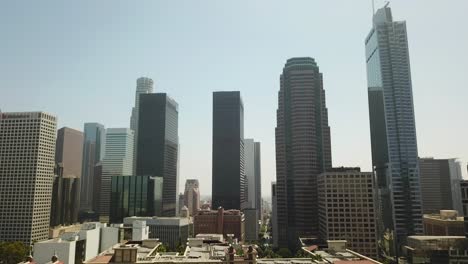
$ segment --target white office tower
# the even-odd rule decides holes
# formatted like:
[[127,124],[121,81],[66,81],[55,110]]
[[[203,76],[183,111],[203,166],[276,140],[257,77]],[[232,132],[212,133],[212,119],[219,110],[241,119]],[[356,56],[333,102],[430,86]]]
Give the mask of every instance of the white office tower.
[[125,128],[110,128],[106,130],[105,156],[102,162],[101,191],[100,200],[100,222],[109,222],[111,194],[111,180],[112,176],[128,176],[133,174],[134,137],[134,133],[131,129]]
[[253,140],[255,139],[244,139],[244,160],[245,172],[248,185],[247,191],[248,193],[248,197],[247,208],[253,209],[257,209],[257,214],[260,219],[261,215],[261,186],[260,149],[260,143]]
[[149,238],[149,226],[146,225],[146,221],[140,221],[138,220],[133,222],[132,231],[132,240],[135,241],[140,241],[145,240]]
[[42,112],[12,112],[10,113],[0,113],[0,241],[21,241],[27,244],[37,241],[48,239],[50,211],[54,172],[55,147],[56,143],[56,117]]
[[133,168],[133,172],[135,172],[136,168],[136,163],[137,143],[138,125],[139,107],[140,95],[143,94],[153,93],[153,87],[154,83],[152,79],[145,77],[141,77],[137,79],[137,85],[135,95],[135,104],[132,110],[130,122],[130,129],[131,129],[135,132],[134,145],[134,155]]

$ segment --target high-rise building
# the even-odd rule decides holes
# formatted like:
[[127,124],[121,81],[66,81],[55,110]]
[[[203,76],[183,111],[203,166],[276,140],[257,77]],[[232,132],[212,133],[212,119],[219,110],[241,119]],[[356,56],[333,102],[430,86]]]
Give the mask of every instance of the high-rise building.
[[460,183],[462,198],[462,205],[463,209],[462,211],[464,218],[464,223],[465,235],[467,239],[468,237],[468,180],[462,180]]
[[242,209],[246,206],[247,200],[247,187],[244,168],[244,112],[243,103],[239,91],[229,91],[225,92],[213,92],[213,120],[212,163],[212,208],[222,207],[228,209]]
[[51,226],[68,225],[78,222],[78,213],[80,205],[80,185],[82,169],[83,145],[83,132],[65,127],[58,130],[57,135],[55,157],[56,167],[53,187],[51,213]]
[[261,165],[260,146],[260,142],[256,142],[252,139],[245,139],[244,142],[245,173],[248,187],[247,189],[248,193],[247,198],[247,208],[252,209],[257,209],[257,215],[260,220],[262,214],[261,193]]
[[318,201],[319,209],[320,237],[324,240],[346,240],[349,249],[373,258],[378,258],[377,235],[377,201],[376,197],[374,176],[372,172],[362,172],[358,169],[339,169],[335,171],[332,169],[327,172],[323,173],[318,176]]
[[190,215],[192,216],[197,213],[197,212],[200,208],[200,196],[199,183],[197,179],[187,179],[186,182],[185,186],[184,199],[184,205],[187,206]]
[[84,142],[83,147],[82,170],[81,185],[80,206],[80,210],[85,211],[98,211],[99,208],[93,207],[94,195],[93,188],[95,180],[94,173],[96,164],[100,162],[104,155],[105,133],[105,129],[103,125],[98,123],[84,123]]
[[380,219],[383,219],[383,228],[393,231],[396,236],[396,244],[403,245],[406,236],[421,234],[423,230],[422,219],[422,209],[418,163],[418,155],[409,56],[407,34],[405,21],[393,21],[391,10],[387,5],[374,13],[372,29],[365,40],[370,126],[373,167],[376,173],[381,212]]
[[27,244],[48,239],[50,219],[50,211],[54,173],[54,162],[56,139],[56,117],[43,112],[15,112],[7,113],[0,113],[0,241],[21,241]]
[[277,214],[277,199],[276,186],[276,182],[272,182],[271,185],[272,205],[272,215],[271,217],[272,229],[273,247],[276,248],[278,247],[278,233]]
[[243,212],[245,216],[245,240],[253,242],[254,241],[258,241],[260,228],[259,221],[258,210],[254,208],[247,208],[243,210]]
[[276,135],[276,179],[278,243],[279,247],[288,247],[292,249],[296,248],[300,237],[318,237],[319,233],[318,228],[317,176],[332,166],[330,130],[328,123],[328,115],[325,100],[325,92],[323,88],[322,75],[314,59],[307,57],[288,59],[280,78],[280,90],[278,94],[277,126],[275,131]]
[[100,189],[100,208],[99,213],[101,222],[108,222],[109,220],[111,193],[111,180],[113,176],[124,176],[132,175],[133,169],[133,160],[134,134],[133,130],[126,128],[108,128],[106,131],[105,154],[102,163],[102,169]]
[[135,104],[132,110],[130,122],[130,129],[134,131],[134,148],[133,153],[134,151],[133,158],[134,158],[133,163],[133,174],[137,173],[136,172],[136,165],[137,145],[138,125],[139,103],[140,99],[140,95],[143,94],[153,93],[153,85],[154,83],[152,79],[145,77],[141,77],[137,79],[136,83],[137,83],[135,95]]
[[157,93],[153,94],[140,94],[138,125],[137,163],[136,170],[137,175],[146,176],[155,176],[163,178],[163,202],[162,215],[155,216],[176,216],[178,212],[178,157],[179,144],[178,137],[178,104],[172,99],[164,93]]
[[441,210],[455,210],[462,214],[462,207],[460,183],[462,177],[461,162],[455,159],[445,159],[423,158],[419,158],[419,164],[421,191],[423,213],[426,214],[437,213]]

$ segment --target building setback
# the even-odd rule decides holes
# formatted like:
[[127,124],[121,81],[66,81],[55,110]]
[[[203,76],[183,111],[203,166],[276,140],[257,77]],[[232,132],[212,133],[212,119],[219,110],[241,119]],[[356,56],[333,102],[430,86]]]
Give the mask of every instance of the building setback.
[[315,237],[319,235],[318,227],[317,176],[331,166],[331,152],[330,129],[328,125],[328,117],[322,80],[322,74],[313,58],[305,57],[289,59],[286,63],[280,78],[280,90],[278,94],[277,126],[275,131],[276,137],[276,165],[277,177],[276,184],[277,206],[278,246],[293,249],[297,247],[299,237]]
[[239,210],[225,210],[221,207],[219,207],[218,210],[199,210],[197,214],[193,217],[194,233],[195,237],[198,234],[222,234],[226,238],[228,234],[232,234],[240,241],[244,241],[245,233],[244,229],[245,221],[244,214]]
[[185,191],[183,197],[184,197],[184,201],[183,205],[187,206],[190,215],[193,216],[200,208],[200,196],[199,183],[197,179],[187,179],[186,182],[185,187]]
[[100,218],[100,222],[108,222],[109,220],[111,193],[111,180],[113,176],[125,176],[132,175],[133,169],[133,160],[134,134],[133,130],[126,128],[110,128],[106,130],[105,155],[101,164],[102,166],[100,190],[100,208],[99,212]]
[[161,215],[155,216],[176,216],[178,209],[178,154],[179,147],[178,134],[178,104],[172,99],[164,93],[156,93],[154,94],[141,94],[140,97],[138,125],[137,162],[136,171],[137,175],[146,176],[155,176],[163,178],[162,209]]
[[94,192],[95,176],[94,178],[95,167],[102,159],[104,155],[105,129],[103,125],[98,123],[84,123],[84,142],[83,147],[82,170],[81,185],[80,206],[80,210],[85,211],[98,211],[98,201],[94,201]]
[[418,162],[418,154],[410,68],[407,34],[405,21],[393,21],[391,9],[386,6],[376,11],[373,17],[373,26],[365,40],[370,128],[373,167],[376,173],[381,211],[379,218],[383,220],[384,230],[388,229],[394,231],[397,245],[403,245],[407,236],[422,234],[423,230],[422,219],[422,208]]
[[462,178],[461,163],[455,159],[445,159],[423,158],[419,158],[419,163],[421,190],[422,204],[424,214],[437,213],[441,210],[456,210],[462,215],[462,208],[460,184]]
[[244,167],[244,110],[240,92],[236,91],[229,91],[225,92],[213,92],[213,125],[212,158],[212,208],[222,207],[228,209],[242,209],[246,206],[247,200],[247,188]]
[[28,245],[35,241],[47,240],[49,232],[50,211],[54,172],[54,161],[56,141],[56,117],[43,112],[12,112],[8,113],[0,113],[0,241],[20,241]]
[[319,211],[320,237],[324,240],[346,240],[349,249],[364,255],[374,258],[378,258],[377,235],[377,210],[374,175],[370,172],[360,172],[360,170],[342,169],[323,173],[318,176],[318,197]]

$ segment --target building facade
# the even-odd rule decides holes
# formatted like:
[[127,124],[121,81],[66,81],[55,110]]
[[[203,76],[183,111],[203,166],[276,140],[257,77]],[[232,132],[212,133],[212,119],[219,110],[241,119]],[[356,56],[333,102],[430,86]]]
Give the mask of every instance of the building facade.
[[156,216],[162,214],[163,204],[163,177],[143,176],[111,176],[111,192],[109,222],[112,223],[122,223],[125,217],[136,216]]
[[200,196],[199,183],[197,179],[187,179],[185,184],[184,201],[183,205],[187,206],[190,215],[193,216],[200,208]]
[[83,148],[84,136],[83,132],[73,129],[67,127],[63,127],[57,131],[56,149],[55,154],[55,159],[56,163],[62,163],[63,167],[63,173],[64,177],[69,178],[81,178],[82,172],[82,164]]
[[134,150],[133,152],[134,142],[134,134],[133,130],[126,128],[108,128],[106,131],[105,155],[101,164],[102,166],[100,189],[100,208],[99,213],[101,222],[109,222],[111,193],[111,180],[113,176],[125,176],[132,175],[133,169],[133,158]]
[[81,184],[80,205],[80,210],[85,211],[98,211],[98,201],[94,201],[94,189],[95,179],[94,175],[95,167],[102,159],[104,155],[105,133],[105,129],[103,125],[98,123],[84,123],[84,142],[83,147],[82,170]]
[[178,170],[179,158],[178,119],[178,104],[172,99],[164,93],[157,93],[153,94],[140,94],[138,125],[137,162],[136,170],[137,175],[162,177],[163,181],[163,207],[160,215],[155,216],[176,216],[178,213]]
[[257,215],[260,219],[262,214],[261,191],[261,161],[260,146],[260,142],[255,142],[254,139],[245,139],[244,142],[245,171],[247,183],[247,208],[252,209],[257,209]]
[[424,158],[420,158],[419,163],[421,191],[423,213],[426,214],[437,213],[441,210],[456,210],[462,215],[462,208],[460,182],[462,179],[461,162],[455,159],[444,159]]
[[288,247],[292,250],[296,248],[300,237],[315,237],[319,235],[318,227],[317,176],[331,166],[331,152],[330,129],[328,125],[328,116],[325,101],[325,92],[323,88],[322,74],[313,58],[306,57],[302,58],[292,58],[287,61],[280,77],[280,90],[278,94],[277,126],[275,131],[276,137],[276,170],[277,178],[276,182],[278,233],[278,247]]
[[276,182],[272,182],[271,185],[272,205],[272,214],[271,219],[272,229],[273,247],[276,248],[278,247],[278,237],[277,210],[277,197],[276,186]]
[[242,209],[246,206],[247,200],[247,189],[244,164],[244,111],[243,104],[240,92],[236,91],[230,91],[226,92],[213,92],[213,115],[212,162],[212,208],[222,207],[228,209]]
[[460,183],[462,198],[463,215],[464,219],[464,225],[465,235],[468,239],[468,180],[462,180]]
[[259,240],[259,236],[260,226],[259,221],[258,210],[254,208],[250,209],[249,207],[248,209],[244,209],[243,211],[245,218],[245,240],[248,241],[257,241]]
[[143,94],[153,93],[153,87],[154,83],[152,79],[145,77],[139,77],[136,82],[137,83],[135,95],[135,104],[132,110],[130,122],[130,129],[134,131],[134,145],[133,152],[134,150],[133,158],[134,156],[133,162],[133,166],[134,166],[132,174],[136,174],[136,165],[137,145],[138,125],[139,103],[140,99],[140,95]]
[[28,245],[35,241],[40,241],[48,238],[50,219],[50,211],[54,173],[54,161],[56,141],[56,117],[43,112],[12,112],[8,113],[0,113],[0,241],[21,241]]
[[418,155],[410,66],[406,25],[405,21],[393,21],[390,8],[386,6],[376,11],[373,17],[373,26],[365,41],[370,125],[372,156],[372,163],[375,170],[379,192],[380,216],[383,221],[384,228],[395,232],[397,245],[402,245],[408,235],[422,234],[423,230],[422,219],[422,208],[418,162]]
[[423,218],[424,230],[424,236],[465,236],[464,227],[464,218],[458,216],[458,212],[455,210],[440,210],[440,213],[436,214],[425,214]]
[[218,210],[201,210],[193,217],[194,233],[195,237],[198,234],[223,234],[224,238],[229,234],[233,234],[235,238],[240,241],[244,241],[245,235],[245,221],[244,214],[239,210],[225,210],[221,207],[219,207]]
[[318,178],[318,197],[319,211],[320,237],[324,240],[346,240],[348,247],[352,250],[364,255],[376,258],[378,257],[377,238],[377,209],[374,176],[372,172],[360,172],[359,170],[337,171],[331,171],[320,174]]

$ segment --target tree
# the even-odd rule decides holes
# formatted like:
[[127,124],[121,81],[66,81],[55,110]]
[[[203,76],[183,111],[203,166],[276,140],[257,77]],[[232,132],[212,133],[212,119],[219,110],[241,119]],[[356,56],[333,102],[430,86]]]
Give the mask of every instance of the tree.
[[158,247],[157,250],[157,252],[162,253],[167,252],[167,246],[161,243]]
[[16,264],[25,260],[25,259],[28,255],[29,251],[29,247],[24,244],[23,243],[18,241],[14,242],[1,242],[0,240],[0,263],[5,264]]
[[176,251],[181,255],[183,255],[185,252],[186,246],[185,246],[181,243],[179,241],[179,243],[176,248]]
[[291,258],[292,256],[292,254],[290,250],[286,248],[280,248],[276,253],[283,258]]

